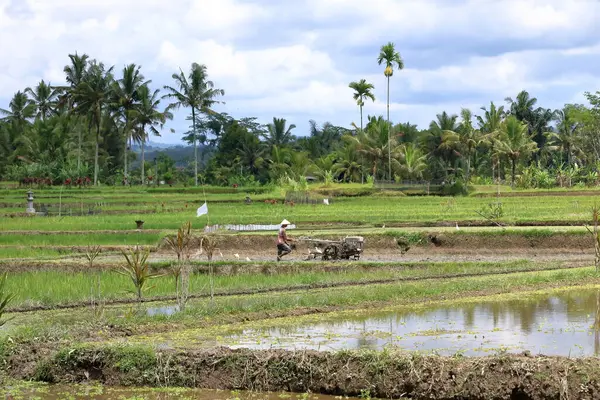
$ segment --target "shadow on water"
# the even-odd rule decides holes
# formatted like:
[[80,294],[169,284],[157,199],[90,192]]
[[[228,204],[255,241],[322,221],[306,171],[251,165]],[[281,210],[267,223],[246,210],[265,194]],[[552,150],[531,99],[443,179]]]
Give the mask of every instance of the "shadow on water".
[[0,389],[0,397],[7,399],[28,399],[32,398],[44,400],[73,399],[88,399],[101,400],[124,399],[167,400],[187,399],[210,400],[279,400],[283,399],[322,400],[333,400],[334,397],[321,395],[286,393],[275,393],[207,390],[201,389],[171,388],[130,388],[108,387],[100,385],[49,385],[26,382],[15,382]]
[[598,355],[600,351],[600,290],[574,290],[551,295],[531,296],[518,300],[495,301],[438,307],[411,312],[404,311],[357,315],[343,319],[325,316],[318,322],[305,325],[279,326],[275,325],[262,329],[249,329],[225,338],[222,343],[231,347],[333,350],[346,349],[380,349],[392,347],[413,351],[435,352],[444,355],[460,353],[467,355],[481,355],[499,351],[518,352],[527,351],[549,355],[574,356]]

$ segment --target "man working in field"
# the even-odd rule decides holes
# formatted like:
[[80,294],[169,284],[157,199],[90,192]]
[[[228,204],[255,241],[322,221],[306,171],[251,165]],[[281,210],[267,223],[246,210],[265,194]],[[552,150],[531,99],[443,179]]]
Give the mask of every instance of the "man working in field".
[[283,256],[291,253],[292,249],[288,242],[294,241],[288,237],[287,238],[286,229],[290,222],[285,219],[281,222],[281,226],[279,230],[277,242],[277,251],[278,249],[277,261],[280,261]]

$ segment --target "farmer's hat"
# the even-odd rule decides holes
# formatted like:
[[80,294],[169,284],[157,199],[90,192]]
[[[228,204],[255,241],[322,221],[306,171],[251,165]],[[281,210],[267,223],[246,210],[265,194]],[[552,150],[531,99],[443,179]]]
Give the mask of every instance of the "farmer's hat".
[[280,225],[282,226],[285,225],[290,225],[290,222],[286,219],[284,219],[281,223]]

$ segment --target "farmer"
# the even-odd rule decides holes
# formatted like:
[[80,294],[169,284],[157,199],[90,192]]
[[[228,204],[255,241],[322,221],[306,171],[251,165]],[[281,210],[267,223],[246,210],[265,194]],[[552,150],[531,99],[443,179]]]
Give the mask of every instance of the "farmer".
[[280,261],[282,256],[289,254],[292,250],[291,246],[287,243],[294,240],[287,237],[286,230],[287,226],[291,223],[285,219],[281,222],[281,226],[278,233],[277,244],[278,255],[277,256],[277,261]]

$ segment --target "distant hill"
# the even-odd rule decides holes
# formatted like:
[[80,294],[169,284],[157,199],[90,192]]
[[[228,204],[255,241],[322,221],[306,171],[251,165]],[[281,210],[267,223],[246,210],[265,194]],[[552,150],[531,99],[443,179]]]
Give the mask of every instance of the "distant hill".
[[[177,167],[185,167],[188,161],[194,160],[194,150],[193,146],[173,145],[155,144],[155,146],[146,146],[145,151],[145,158],[148,162],[152,162],[155,157],[160,153],[164,153],[173,159]],[[212,150],[209,146],[198,146],[198,155],[202,162],[207,160]],[[140,164],[140,150],[139,146],[134,146],[133,150],[137,155],[136,160],[132,162],[132,167],[138,167]],[[203,151],[205,152],[204,157],[202,157]]]

